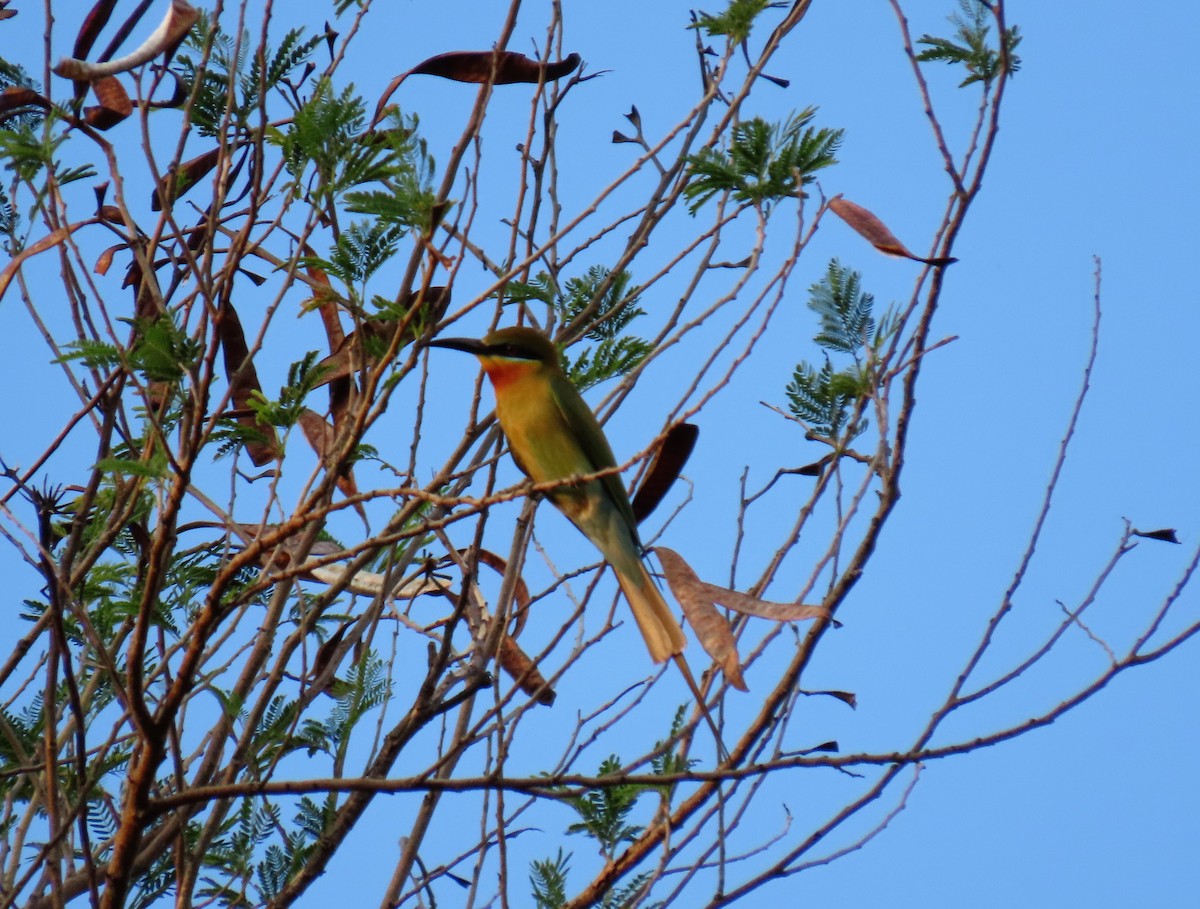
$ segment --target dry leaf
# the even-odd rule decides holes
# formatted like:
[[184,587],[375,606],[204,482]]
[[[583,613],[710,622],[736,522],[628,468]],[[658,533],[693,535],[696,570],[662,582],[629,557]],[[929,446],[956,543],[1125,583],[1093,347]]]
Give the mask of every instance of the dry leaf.
[[701,581],[681,556],[671,550],[656,546],[654,551],[662,559],[664,570],[671,588],[675,593],[675,574],[696,585],[694,597],[703,599],[710,604],[716,603],[739,613],[777,621],[789,622],[817,618],[830,618],[830,613],[826,607],[791,603],[779,603],[762,600],[744,593]]
[[129,244],[121,243],[105,249],[101,254],[94,267],[94,273],[101,275],[105,275],[111,266],[116,251],[127,248]]
[[[319,287],[315,296],[305,307],[314,302],[322,320],[331,351],[340,345],[345,336],[338,314],[338,298],[324,269],[310,263],[305,266],[306,272],[311,281]],[[315,252],[309,245],[305,244],[302,249],[303,255],[307,260],[314,260],[318,258]]]
[[839,195],[829,200],[828,207],[883,254],[903,257],[935,266],[945,266],[958,260],[954,258],[924,258],[916,255],[907,249],[879,218],[867,209],[852,202]]
[[[744,690],[732,635],[727,622],[712,605],[719,604],[734,611],[776,621],[796,621],[813,618],[831,618],[826,607],[800,604],[768,602],[727,588],[701,581],[683,558],[671,550],[656,546],[654,552],[659,556],[670,587],[706,651],[718,662],[730,683]],[[730,665],[736,677],[731,674]]]
[[107,24],[116,4],[116,0],[98,0],[84,19],[76,38],[73,49],[74,57],[83,58],[87,56],[101,32]]
[[[320,676],[329,665],[344,638],[345,633],[352,623],[346,623],[339,626],[337,630],[318,648],[311,671],[311,677],[316,678]],[[324,690],[329,692],[337,681],[336,676],[331,676],[329,682]]]
[[466,83],[485,83],[492,74],[495,60],[495,84],[537,83],[541,81],[553,81],[569,74],[579,66],[581,59],[575,52],[559,62],[542,63],[512,51],[501,51],[498,55],[491,51],[460,51],[441,54],[427,59],[411,69],[409,74],[428,74]]
[[[328,470],[336,441],[337,436],[335,428],[319,414],[310,408],[305,408],[301,413],[298,421],[307,440]],[[342,465],[335,478],[337,489],[348,498],[357,495],[359,491],[353,474],[351,465],[348,461]],[[353,506],[365,524],[368,520],[363,506],[360,502]]]
[[556,694],[530,657],[524,653],[515,640],[506,636],[501,641],[497,655],[497,662],[521,690],[539,703],[549,706],[555,702]]
[[[513,615],[513,624],[508,633],[509,637],[518,637],[522,630],[528,617],[530,602],[530,594],[527,586],[522,577],[518,576],[515,580],[513,597],[516,608]],[[478,555],[478,562],[491,568],[503,577],[507,569],[507,561],[500,556],[486,549],[480,549]],[[469,550],[460,550],[460,555],[466,556]]]
[[102,0],[92,10],[76,44],[76,58],[62,58],[53,69],[54,74],[79,82],[90,81],[128,71],[150,61],[159,54],[169,54],[180,44],[198,17],[198,11],[185,0],[172,0],[171,5],[163,21],[141,46],[125,57],[103,63],[91,63],[80,58],[86,53],[103,23],[93,29],[91,20],[101,10],[105,22],[112,5]]
[[829,462],[833,460],[835,456],[830,454],[822,457],[815,462],[792,469],[787,472],[797,475],[804,476],[819,476]]
[[632,507],[635,519],[639,524],[653,512],[678,478],[693,450],[698,436],[698,427],[688,423],[677,423],[668,430],[651,463],[645,478],[632,498]]
[[152,211],[160,211],[165,205],[169,205],[188,191],[217,165],[220,158],[220,148],[214,148],[176,166],[171,166],[152,192],[151,207]]
[[84,108],[84,120],[92,127],[99,130],[107,130],[118,124],[130,116],[133,110],[133,105],[123,85],[113,76],[104,76],[91,84],[100,105]]
[[170,98],[161,102],[152,99],[144,100],[139,103],[150,109],[177,109],[182,107],[190,95],[190,90],[188,86],[178,74],[171,70],[156,64],[152,68],[156,75],[164,74],[173,80],[173,88]]
[[31,88],[20,86],[13,86],[0,91],[0,123],[12,116],[16,116],[24,112],[24,109],[33,106],[48,110],[53,106],[46,98]]
[[[515,639],[524,627],[529,612],[530,596],[528,588],[522,577],[518,576],[515,580],[513,595],[515,607],[512,626],[501,641],[497,655],[497,662],[521,690],[538,702],[548,706],[554,703],[556,694],[530,657],[520,648]],[[478,550],[478,562],[489,567],[503,576],[507,570],[507,560],[486,549]],[[460,550],[460,555],[466,556],[469,550]]]
[[251,399],[255,392],[261,394],[261,386],[246,343],[243,329],[236,311],[227,300],[218,311],[217,326],[227,378],[231,386],[231,396],[234,410],[238,411],[237,422],[255,433],[260,434],[263,438],[247,440],[245,447],[248,455],[255,466],[262,466],[278,457],[280,453],[278,442],[274,427],[260,422],[250,406]]
[[1132,535],[1158,541],[1180,544],[1175,529],[1168,528],[1144,532],[1133,529]]
[[835,740],[831,740],[803,750],[798,753],[802,755],[806,755],[816,753],[836,753],[840,751],[839,743]]
[[379,100],[371,124],[372,128],[383,119],[390,98],[408,76],[416,74],[429,74],[456,81],[480,84],[487,82],[492,75],[495,60],[495,85],[507,84],[549,82],[566,76],[579,66],[581,59],[575,52],[558,62],[542,63],[511,51],[501,51],[498,55],[492,51],[456,51],[442,54],[429,58],[393,79],[385,89]]
[[316,366],[322,371],[313,387],[318,387],[351,376],[357,370],[363,370],[376,366],[390,346],[396,330],[400,324],[399,319],[365,319],[360,328],[346,336],[331,354],[321,360]]
[[714,602],[740,613],[782,622],[790,622],[821,618],[830,618],[830,612],[824,606],[772,602],[759,599],[743,593],[714,585],[708,584],[707,586]]
[[[423,570],[398,588],[393,582],[389,587],[386,575],[362,570],[346,578],[347,569],[332,565],[319,565],[302,572],[301,577],[332,586],[341,586],[352,594],[370,597],[381,597],[387,587],[391,599],[412,599],[425,594],[444,594],[445,582]],[[279,541],[272,550],[260,552],[259,562],[265,567],[281,570],[306,560],[341,558],[346,554],[340,545],[328,540],[316,540],[308,549],[303,560],[299,549],[300,537],[293,535]],[[278,532],[280,524],[242,524],[234,525],[243,542],[255,541],[260,535]]]
[[821,690],[817,691],[800,691],[806,695],[820,695],[833,697],[845,703],[854,710],[857,706],[857,700],[856,695],[852,692],[837,690]]
[[89,220],[60,228],[33,244],[21,250],[0,273],[0,299],[2,299],[13,278],[25,260],[37,254],[60,244],[75,230],[87,223],[95,223]]
[[[356,572],[347,582],[345,578],[346,570],[336,566],[316,566],[306,573],[305,577],[331,586],[344,585],[345,589],[355,594],[374,597],[380,596],[385,588],[385,575],[364,571]],[[441,594],[445,588],[438,580],[423,576],[419,576],[396,588],[393,584],[389,588],[391,599],[410,599],[426,594]]]
[[748,690],[741,673],[735,640],[728,622],[714,607],[709,585],[700,580],[679,554],[663,547],[657,547],[653,550],[660,560],[672,593],[683,609],[686,618],[706,652],[717,663],[729,684],[742,691]]

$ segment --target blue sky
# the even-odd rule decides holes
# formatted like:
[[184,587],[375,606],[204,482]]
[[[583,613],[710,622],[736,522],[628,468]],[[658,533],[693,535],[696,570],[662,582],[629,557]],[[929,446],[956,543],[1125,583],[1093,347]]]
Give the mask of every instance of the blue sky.
[[[1198,423],[1193,390],[1197,301],[1187,279],[1200,186],[1193,161],[1198,74],[1174,47],[1179,37],[1200,34],[1200,16],[1194,8],[1156,2],[1130,12],[1116,3],[1011,3],[1008,16],[1023,32],[1022,69],[1008,88],[997,155],[958,245],[933,337],[959,336],[926,363],[902,500],[867,576],[842,611],[846,629],[825,638],[807,686],[853,689],[860,699],[854,714],[833,703],[804,714],[815,740],[835,737],[848,752],[905,743],[949,687],[1016,569],[1080,385],[1090,342],[1095,255],[1103,258],[1103,320],[1098,361],[1057,499],[1002,651],[1024,654],[1030,632],[1056,617],[1056,602],[1080,598],[1119,538],[1124,517],[1140,528],[1177,527],[1184,546],[1144,543],[1123,566],[1094,618],[1098,632],[1116,639],[1173,585],[1196,546],[1200,493],[1193,465]],[[864,850],[747,898],[747,906],[788,902],[944,906],[1183,905],[1195,898],[1200,792],[1194,781],[1199,734],[1193,703],[1200,681],[1193,643],[1160,663],[1127,675],[1056,724],[1009,743],[928,767],[905,810]],[[917,250],[938,218],[948,188],[886,3],[817,4],[769,71],[792,80],[789,91],[759,87],[748,108],[766,115],[817,104],[821,123],[847,129],[840,165],[822,178],[823,187],[869,206]],[[608,4],[599,12],[569,5],[565,47],[611,73],[595,84],[577,131],[600,143],[632,102],[648,124],[665,121],[676,97],[693,91],[689,44],[669,37],[686,14],[685,4]],[[761,484],[778,464],[803,463],[796,439],[754,400],[780,395],[806,326],[800,313],[794,334],[773,332],[756,368],[748,371],[701,416],[701,445],[689,470],[698,487],[691,526],[703,526],[716,564],[729,552],[737,477],[746,463]],[[1054,705],[1099,665],[1099,648],[1081,639],[1026,684],[951,726],[946,741],[1028,718]],[[864,282],[882,302],[908,294],[912,264],[880,257],[835,223],[825,225],[798,283],[806,287],[833,254],[864,273]],[[954,70],[927,72],[953,148],[960,149],[976,96],[956,89]],[[913,33],[943,34],[952,4],[906,4]],[[461,20],[426,32],[429,50],[467,45]],[[679,546],[695,564],[707,564],[704,543],[693,535]],[[610,149],[592,150],[597,168],[612,167]],[[1194,594],[1182,613],[1196,621]]]
[[[1138,529],[1178,528],[1182,546],[1145,541],[1124,560],[1092,615],[1093,630],[1114,643],[1124,640],[1175,583],[1200,539],[1195,347],[1200,318],[1191,281],[1200,193],[1195,154],[1200,77],[1187,50],[1200,34],[1200,12],[1190,3],[1014,2],[1007,17],[1022,29],[1022,68],[1007,89],[998,151],[957,247],[933,337],[958,337],[926,361],[901,500],[866,576],[839,614],[846,626],[824,639],[804,685],[855,691],[858,710],[810,699],[802,714],[805,741],[839,740],[843,751],[903,749],[949,688],[1015,571],[1081,381],[1090,341],[1095,255],[1103,260],[1103,324],[1091,389],[1042,542],[997,650],[1010,660],[1087,590],[1129,521]],[[1128,673],[1054,725],[992,748],[928,765],[905,810],[863,850],[765,889],[742,905],[789,903],[950,907],[1188,905],[1197,893],[1200,813],[1197,643],[1193,641],[1158,663]],[[768,71],[792,81],[787,91],[761,83],[747,109],[774,119],[814,104],[821,124],[847,129],[839,165],[821,177],[822,188],[868,206],[914,249],[924,249],[949,190],[886,2],[817,2]],[[697,486],[688,514],[662,540],[697,565],[728,565],[740,472],[749,464],[752,486],[821,454],[757,400],[778,403],[797,359],[814,356],[803,292],[833,255],[858,270],[881,303],[908,297],[915,265],[882,257],[832,219],[824,225],[794,278],[795,314],[778,323],[750,366],[700,414],[701,443],[687,473]],[[631,103],[638,105],[648,136],[676,119],[697,91],[686,3],[567,3],[564,47],[607,75],[582,86],[562,116],[565,206],[583,201],[629,160],[627,147],[607,143]],[[491,46],[505,8],[463,0],[439,3],[437,16],[416,0],[377,7],[350,75],[372,100],[395,74],[434,52]],[[1080,633],[1048,667],[948,726],[934,743],[961,740],[1044,712],[1097,672],[1104,654]],[[419,116],[436,158],[443,160],[475,95],[471,88],[414,78],[393,99]],[[798,832],[836,806],[854,786],[830,772],[810,775],[764,810],[763,824],[779,823],[786,801]],[[397,832],[381,799],[357,846],[309,895],[311,901],[344,893],[355,862],[391,855]],[[523,135],[528,91],[501,89],[484,131],[484,150],[501,162]],[[953,149],[961,147],[976,95],[955,88],[954,70],[927,70]],[[13,295],[0,303],[0,351],[16,364],[46,362]],[[610,425],[619,459],[640,448],[662,410],[633,400]],[[539,511],[540,541],[564,570],[591,560],[557,515]],[[6,425],[28,426],[29,450],[10,438],[0,454],[28,456],[49,432],[21,394],[0,402]],[[953,2],[906,4],[913,34],[944,33]],[[527,4],[510,47],[524,52],[543,40],[546,4]],[[566,686],[555,709],[572,718],[603,674]],[[468,406],[470,375],[441,379],[444,407]],[[503,206],[514,194],[500,163],[479,188]],[[1186,593],[1167,631],[1200,619],[1196,595]],[[771,681],[751,673],[747,707]],[[886,799],[861,822],[869,828],[895,803]],[[807,567],[798,563],[788,579],[799,586]],[[853,839],[852,832],[831,838],[829,850]],[[663,369],[638,386],[671,378]],[[546,837],[531,852],[554,851]]]

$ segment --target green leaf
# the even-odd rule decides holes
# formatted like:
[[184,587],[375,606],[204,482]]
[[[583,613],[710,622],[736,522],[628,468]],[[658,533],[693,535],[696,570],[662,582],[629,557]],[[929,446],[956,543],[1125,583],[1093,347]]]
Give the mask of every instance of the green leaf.
[[[639,303],[641,289],[632,283],[631,274],[626,270],[614,275],[606,266],[593,266],[582,276],[565,281],[565,295],[555,299],[554,304],[564,322],[574,322],[583,312],[595,313],[585,332],[585,338],[598,342],[595,346],[586,346],[574,359],[564,354],[563,361],[564,369],[579,388],[584,390],[610,378],[627,374],[637,367],[653,349],[650,343],[639,337],[624,333],[634,320],[645,314]],[[548,276],[541,275],[542,287],[549,288],[552,284]],[[607,284],[603,294],[596,297]]]
[[94,467],[101,472],[152,479],[164,479],[167,475],[167,461],[165,457],[156,455],[145,461],[136,461],[119,458],[108,458],[100,459]]
[[560,846],[556,858],[531,861],[530,881],[536,909],[560,909],[567,901],[566,883],[571,853],[564,853]]
[[[368,215],[403,228],[427,231],[433,226],[433,214],[437,200],[433,185],[436,167],[425,141],[417,136],[419,121],[415,115],[407,118],[398,113],[392,113],[389,126],[358,137],[355,155],[361,157],[360,169],[369,178],[358,181],[378,180],[384,189],[347,192],[345,198],[347,211]],[[444,217],[449,208],[448,204],[440,215]]]
[[389,128],[364,132],[366,125],[365,104],[351,85],[337,93],[328,79],[321,79],[287,128],[269,128],[266,139],[281,148],[286,169],[294,178],[292,189],[297,198],[309,192],[317,202],[333,201],[351,189],[375,182],[382,183],[386,192],[362,191],[347,195],[350,210],[374,215],[395,226],[428,228],[435,201],[432,182],[435,166],[424,142],[414,137],[418,120],[393,114]]
[[859,351],[873,343],[876,328],[872,315],[874,296],[861,290],[861,276],[858,272],[842,267],[837,259],[832,259],[822,280],[811,286],[808,306],[819,315],[822,330],[815,338],[816,343],[828,349],[857,355]]
[[665,741],[677,740],[684,727],[689,705],[683,704],[677,710],[673,719],[667,739],[656,742],[654,751],[659,752],[651,761],[653,773],[660,776],[685,772],[699,764],[699,760],[688,758],[683,751],[662,751]]
[[14,256],[19,250],[16,235],[20,222],[20,216],[5,189],[0,185],[0,234],[6,237],[4,249],[10,256]]
[[25,123],[19,123],[13,128],[0,129],[0,158],[4,159],[4,169],[14,172],[20,180],[34,182],[43,171],[52,171],[60,184],[96,175],[95,170],[91,165],[63,169],[55,155],[59,148],[67,139],[67,133],[55,134],[47,130],[40,124],[36,127]]
[[397,225],[381,220],[373,222],[356,222],[339,236],[331,256],[331,274],[342,279],[349,286],[363,284],[395,254],[399,240],[403,235],[403,230]]
[[105,342],[88,339],[82,339],[62,345],[65,353],[51,362],[62,364],[75,360],[80,361],[83,365],[89,368],[102,370],[116,368],[121,362],[121,353],[119,348],[114,345]]
[[635,369],[649,354],[653,349],[652,345],[643,339],[631,337],[605,340],[593,348],[586,348],[574,359],[564,356],[564,369],[579,390],[586,390],[610,378],[627,374]]
[[261,87],[272,88],[290,73],[308,62],[313,52],[323,40],[323,36],[315,35],[307,39],[303,39],[304,28],[295,28],[288,31],[272,55],[264,74],[259,55],[254,56],[248,74],[241,79],[242,99],[238,109],[247,111],[259,104]]
[[203,350],[203,343],[188,336],[169,314],[164,314],[157,318],[132,320],[137,333],[129,353],[129,360],[132,367],[141,373],[146,380],[172,383],[180,381],[198,362]]
[[198,52],[202,58],[206,51],[208,55],[203,68],[188,53],[180,52],[176,57],[180,80],[194,99],[187,109],[190,121],[201,136],[214,137],[220,135],[228,109],[231,124],[235,131],[245,130],[247,109],[241,98],[230,97],[232,84],[245,65],[245,48],[252,46],[248,32],[243,33],[240,55],[235,52],[235,41],[213,23],[210,15],[203,10],[185,40],[184,46]]
[[[583,277],[568,279],[565,285],[566,295],[558,307],[565,321],[573,321],[589,307],[596,315],[584,335],[590,339],[600,341],[617,339],[625,328],[636,318],[645,314],[638,304],[641,288],[631,285],[631,273],[626,270],[615,275],[606,267],[598,265],[589,268]],[[597,305],[593,306],[597,293],[611,275],[607,289]]]
[[809,364],[802,362],[796,366],[791,383],[787,386],[786,394],[791,412],[810,427],[812,432],[827,439],[835,439],[844,435],[851,440],[866,429],[867,424],[864,419],[850,425],[851,410],[865,391],[864,384],[855,372],[836,372],[827,357],[825,363],[819,371]]
[[[593,789],[581,796],[569,798],[567,802],[580,815],[581,821],[567,827],[567,834],[585,834],[597,841],[603,854],[610,859],[614,858],[621,843],[634,841],[643,828],[628,824],[627,820],[639,796],[651,787],[638,784],[618,784]],[[621,771],[621,762],[615,754],[602,761],[597,773],[600,777]]]
[[991,12],[988,6],[981,0],[959,0],[961,14],[954,14],[947,18],[955,28],[955,40],[925,34],[916,42],[929,48],[916,55],[920,62],[941,62],[965,67],[968,74],[958,87],[980,82],[986,87],[1005,69],[1005,56],[1007,56],[1007,74],[1013,74],[1019,70],[1021,62],[1015,51],[1021,40],[1017,26],[1010,27],[1003,34],[1004,55],[999,48],[992,48],[988,42]]
[[836,163],[836,154],[845,132],[839,129],[815,129],[810,125],[817,112],[813,107],[791,116],[783,124],[772,124],[758,117],[739,123],[733,127],[728,148],[724,151],[705,149],[689,158],[689,180],[683,191],[694,215],[704,203],[717,194],[729,193],[734,201],[765,207],[778,200],[795,197],[802,186],[815,180],[815,172]]
[[551,307],[557,304],[560,292],[557,284],[547,272],[541,272],[529,282],[512,281],[507,284],[505,292],[509,301],[517,303],[539,302]]
[[740,43],[746,40],[751,32],[754,21],[761,12],[774,5],[768,0],[731,0],[725,10],[716,15],[700,12],[689,28],[703,29],[709,37],[727,36],[732,43]]
[[278,399],[273,401],[254,391],[248,403],[260,424],[285,428],[294,426],[305,409],[305,400],[310,391],[317,386],[326,370],[317,365],[319,354],[315,351],[308,351],[302,360],[292,363],[289,368],[287,382],[280,390]]
[[[602,896],[601,909],[630,909],[630,907],[642,905],[637,899],[641,897],[644,889],[654,876],[653,872],[646,871],[633,876],[624,886],[614,887]],[[660,902],[654,906],[662,906]]]
[[[214,24],[210,15],[203,11],[185,41],[185,46],[203,56],[210,47],[203,71],[189,54],[180,52],[175,59],[183,85],[196,97],[187,110],[191,121],[202,136],[217,137],[227,126],[235,135],[249,132],[252,117],[264,108],[264,94],[276,88],[293,71],[309,62],[313,52],[324,41],[321,34],[304,39],[302,27],[289,30],[275,49],[266,48],[264,54],[249,55],[248,49],[257,46],[245,30],[239,43]],[[291,95],[281,92],[280,97],[290,103]]]
[[[271,130],[267,139],[281,148],[285,166],[298,182],[311,165],[321,184],[345,187],[363,181],[354,178],[361,174],[371,157],[370,148],[360,148],[358,155],[352,155],[352,148],[358,144],[356,140],[366,125],[365,105],[350,86],[337,93],[328,79],[322,79],[306,102],[296,112],[292,124],[285,130]],[[338,175],[349,172],[355,175],[349,179]]]
[[335,820],[337,804],[335,795],[331,792],[323,804],[319,804],[307,796],[301,797],[295,821],[300,830],[311,840],[316,840],[323,836]]

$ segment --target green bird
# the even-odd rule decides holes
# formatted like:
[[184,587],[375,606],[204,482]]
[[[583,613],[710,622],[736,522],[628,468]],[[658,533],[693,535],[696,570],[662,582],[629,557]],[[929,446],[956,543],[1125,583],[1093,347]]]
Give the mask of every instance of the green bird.
[[[591,409],[561,368],[557,347],[548,337],[529,327],[511,327],[493,331],[481,340],[457,338],[434,340],[430,345],[470,352],[479,359],[495,391],[497,417],[518,467],[537,484],[547,484],[596,473],[617,467],[613,452]],[[545,495],[599,549],[613,569],[654,662],[662,662],[681,653],[687,640],[642,560],[642,548],[628,495],[616,471],[580,484],[562,485]]]

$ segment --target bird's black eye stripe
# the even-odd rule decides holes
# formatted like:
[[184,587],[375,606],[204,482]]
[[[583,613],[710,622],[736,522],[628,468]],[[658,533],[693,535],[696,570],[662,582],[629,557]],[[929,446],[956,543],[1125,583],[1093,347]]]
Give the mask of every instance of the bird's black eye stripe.
[[528,352],[518,345],[510,343],[504,343],[496,347],[495,351],[498,355],[509,358],[522,359],[530,359]]

